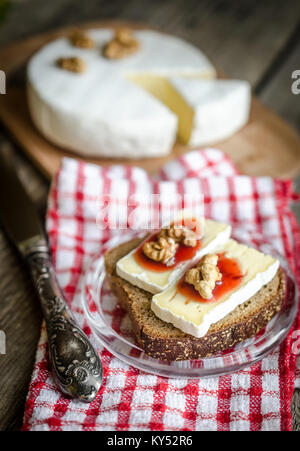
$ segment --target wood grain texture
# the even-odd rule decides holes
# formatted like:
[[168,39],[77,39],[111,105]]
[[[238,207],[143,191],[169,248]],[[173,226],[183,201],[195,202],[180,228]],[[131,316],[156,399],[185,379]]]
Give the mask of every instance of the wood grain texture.
[[[281,63],[278,67],[274,68],[275,72],[270,80],[259,94],[260,99],[262,103],[268,106],[294,126],[294,128],[300,132],[300,93],[297,95],[292,92],[292,84],[295,79],[292,79],[292,73],[296,70],[300,70],[300,24],[297,30],[297,34],[295,34],[295,40],[293,47],[289,49],[287,57],[282,59]],[[300,87],[298,84],[298,90]]]
[[[239,131],[225,141],[212,143],[211,145],[225,151],[243,173],[250,175],[267,175],[286,178],[296,175],[300,169],[300,142],[297,136],[289,126],[262,105],[257,99],[253,99],[250,118],[247,124]],[[56,173],[64,156],[79,157],[74,153],[67,152],[43,138],[32,124],[27,107],[25,87],[16,88],[8,87],[8,93],[0,98],[0,117],[7,128],[22,147],[43,172],[50,178]],[[41,46],[57,36],[66,35],[70,32],[68,28],[57,32],[35,37],[9,47],[0,50],[0,58],[8,75],[15,69],[16,60],[22,64]],[[192,149],[177,143],[170,154],[162,158],[151,158],[136,160],[94,158],[90,159],[80,156],[83,160],[103,165],[116,164],[127,164],[134,165],[144,168],[151,174],[155,173],[167,162]],[[85,25],[84,28],[119,27],[122,22],[107,21]],[[132,28],[141,28],[133,23],[123,22]]]
[[[37,0],[24,0],[13,4],[6,23],[0,27],[0,44],[5,44],[37,34],[51,31],[57,28],[93,20],[117,19],[139,21],[183,37],[203,49],[218,67],[230,77],[249,79],[254,89],[268,73],[268,80],[258,94],[268,105],[284,115],[292,124],[297,126],[297,115],[294,101],[300,102],[286,95],[285,89],[288,83],[281,83],[281,67],[289,62],[290,55],[286,48],[287,42],[294,32],[299,16],[300,2],[295,0],[264,2],[255,2],[248,0],[241,2],[230,2],[222,0],[132,0],[90,0],[86,2],[79,0],[52,0],[48,3]],[[0,430],[18,428],[22,421],[23,409],[40,329],[40,311],[25,270],[22,263],[9,243],[0,228],[0,329],[6,330],[10,342],[8,355],[0,357]],[[23,180],[42,213],[46,204],[47,183],[20,152],[15,152],[16,165]],[[292,409],[294,421],[294,430],[300,430],[300,398],[299,391],[294,394]],[[18,67],[22,62],[22,53],[18,61],[10,61],[8,52],[7,59]],[[266,89],[275,83],[267,95],[263,97]],[[277,56],[283,51],[283,57],[277,64]],[[278,95],[278,85],[283,91]],[[0,148],[4,138],[0,136]],[[1,70],[5,61],[0,61]],[[23,341],[27,344],[23,348]]]
[[293,394],[292,401],[291,409],[293,422],[293,431],[297,431],[300,432],[300,389],[296,389]]
[[[39,339],[42,315],[38,301],[34,293],[30,278],[21,258],[8,240],[0,225],[0,291],[1,295],[0,302],[0,328],[6,335],[6,355],[0,355],[0,430],[11,429],[18,429],[21,424],[24,405],[34,361],[37,343]],[[18,155],[10,146],[9,151],[13,152],[17,170],[21,179],[35,203],[40,216],[44,217],[48,185],[38,172],[29,163],[22,155]],[[4,137],[0,135],[1,148],[8,145],[2,142]]]
[[298,21],[300,10],[300,3],[296,0],[261,2],[250,0],[232,2],[221,0],[116,0],[112,1],[102,0],[91,0],[84,2],[80,0],[53,0],[41,4],[40,0],[25,0],[15,5],[11,10],[9,18],[0,31],[0,45],[65,26],[89,21],[117,19],[141,22],[161,29],[168,33],[173,33],[190,41],[207,53],[218,68],[230,76],[249,80],[253,86],[258,82],[285,43]]
[[[267,106],[271,108],[288,121],[294,128],[300,137],[300,93],[295,95],[292,91],[292,82],[296,80],[292,78],[292,73],[296,70],[300,70],[300,22],[293,35],[294,40],[292,41],[287,49],[287,54],[280,56],[280,61],[278,61],[278,65],[274,65],[274,71],[273,76],[269,79],[267,79],[262,89],[258,93],[261,101]],[[291,207],[300,221],[300,203],[295,204]],[[296,191],[300,193],[300,173],[295,178],[294,182]]]

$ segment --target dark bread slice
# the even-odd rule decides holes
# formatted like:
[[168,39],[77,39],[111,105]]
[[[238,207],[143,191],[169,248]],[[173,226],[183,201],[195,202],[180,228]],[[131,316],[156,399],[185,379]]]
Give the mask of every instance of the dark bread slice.
[[119,300],[122,306],[127,310],[132,321],[136,339],[146,354],[158,359],[171,361],[176,360],[198,359],[229,348],[240,342],[253,336],[264,327],[280,309],[284,298],[285,280],[281,268],[277,273],[274,278],[257,293],[247,301],[242,304],[224,318],[211,326],[205,337],[197,338],[183,332],[169,323],[163,321],[154,314],[151,309],[152,294],[134,286],[120,277],[116,273],[116,262],[140,244],[141,239],[133,239],[107,252],[105,256],[105,262],[107,278],[111,288]]

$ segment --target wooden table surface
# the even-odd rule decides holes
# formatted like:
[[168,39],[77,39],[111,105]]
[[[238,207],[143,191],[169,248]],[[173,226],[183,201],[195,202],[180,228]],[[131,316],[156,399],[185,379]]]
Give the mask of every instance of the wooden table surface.
[[[247,0],[240,2],[217,0],[111,0],[90,0],[86,3],[79,0],[52,0],[48,3],[37,0],[13,0],[4,22],[0,26],[0,46],[19,39],[67,25],[71,25],[93,20],[118,19],[138,21],[157,27],[188,40],[203,50],[218,68],[232,78],[246,79],[251,83],[254,93],[267,105],[283,117],[300,132],[300,97],[291,92],[291,73],[300,68],[300,0],[262,2]],[[6,333],[7,348],[6,355],[0,355],[0,430],[18,429],[22,422],[23,410],[40,330],[41,312],[29,279],[21,261],[4,234],[0,224],[0,329]],[[16,146],[11,144],[6,133],[0,126],[0,146],[8,146],[13,153],[19,174],[35,202],[42,218],[45,212],[48,187],[48,183],[26,158]],[[292,406],[294,421],[294,430],[300,430],[300,400],[299,391],[295,391]],[[300,222],[300,206],[295,206],[294,210]],[[300,192],[300,175],[295,180],[296,186]]]

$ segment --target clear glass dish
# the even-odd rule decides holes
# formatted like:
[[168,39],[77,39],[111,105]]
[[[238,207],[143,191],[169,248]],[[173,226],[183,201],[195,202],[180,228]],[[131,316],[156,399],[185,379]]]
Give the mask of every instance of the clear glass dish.
[[[110,352],[124,362],[146,372],[172,378],[198,378],[219,376],[240,370],[253,364],[264,357],[278,346],[284,339],[288,333],[296,316],[298,299],[297,286],[291,270],[285,259],[276,252],[270,243],[266,243],[262,238],[256,235],[255,242],[260,251],[273,255],[280,260],[285,275],[286,283],[285,298],[281,310],[268,324],[265,329],[261,331],[254,337],[238,344],[235,347],[209,357],[196,360],[192,360],[169,362],[152,358],[145,354],[136,342],[131,327],[131,321],[128,315],[118,303],[116,298],[109,289],[105,280],[104,256],[97,255],[91,260],[86,270],[83,282],[81,299],[85,316],[97,340]],[[129,234],[121,238],[117,237],[109,241],[105,247],[109,249],[133,237]],[[246,240],[238,240],[250,245]]]

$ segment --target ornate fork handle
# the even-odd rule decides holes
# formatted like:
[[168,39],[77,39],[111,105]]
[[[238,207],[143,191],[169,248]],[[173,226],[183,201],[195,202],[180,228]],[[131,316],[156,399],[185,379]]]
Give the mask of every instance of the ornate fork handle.
[[57,383],[63,392],[73,397],[77,397],[86,402],[90,402],[94,400],[101,385],[103,374],[102,365],[100,359],[95,350],[83,332],[76,324],[73,316],[66,302],[58,285],[46,244],[39,244],[27,252],[26,259],[29,266],[34,283],[41,302],[42,308],[44,314],[48,336],[49,348],[49,355],[51,362],[54,375]]

